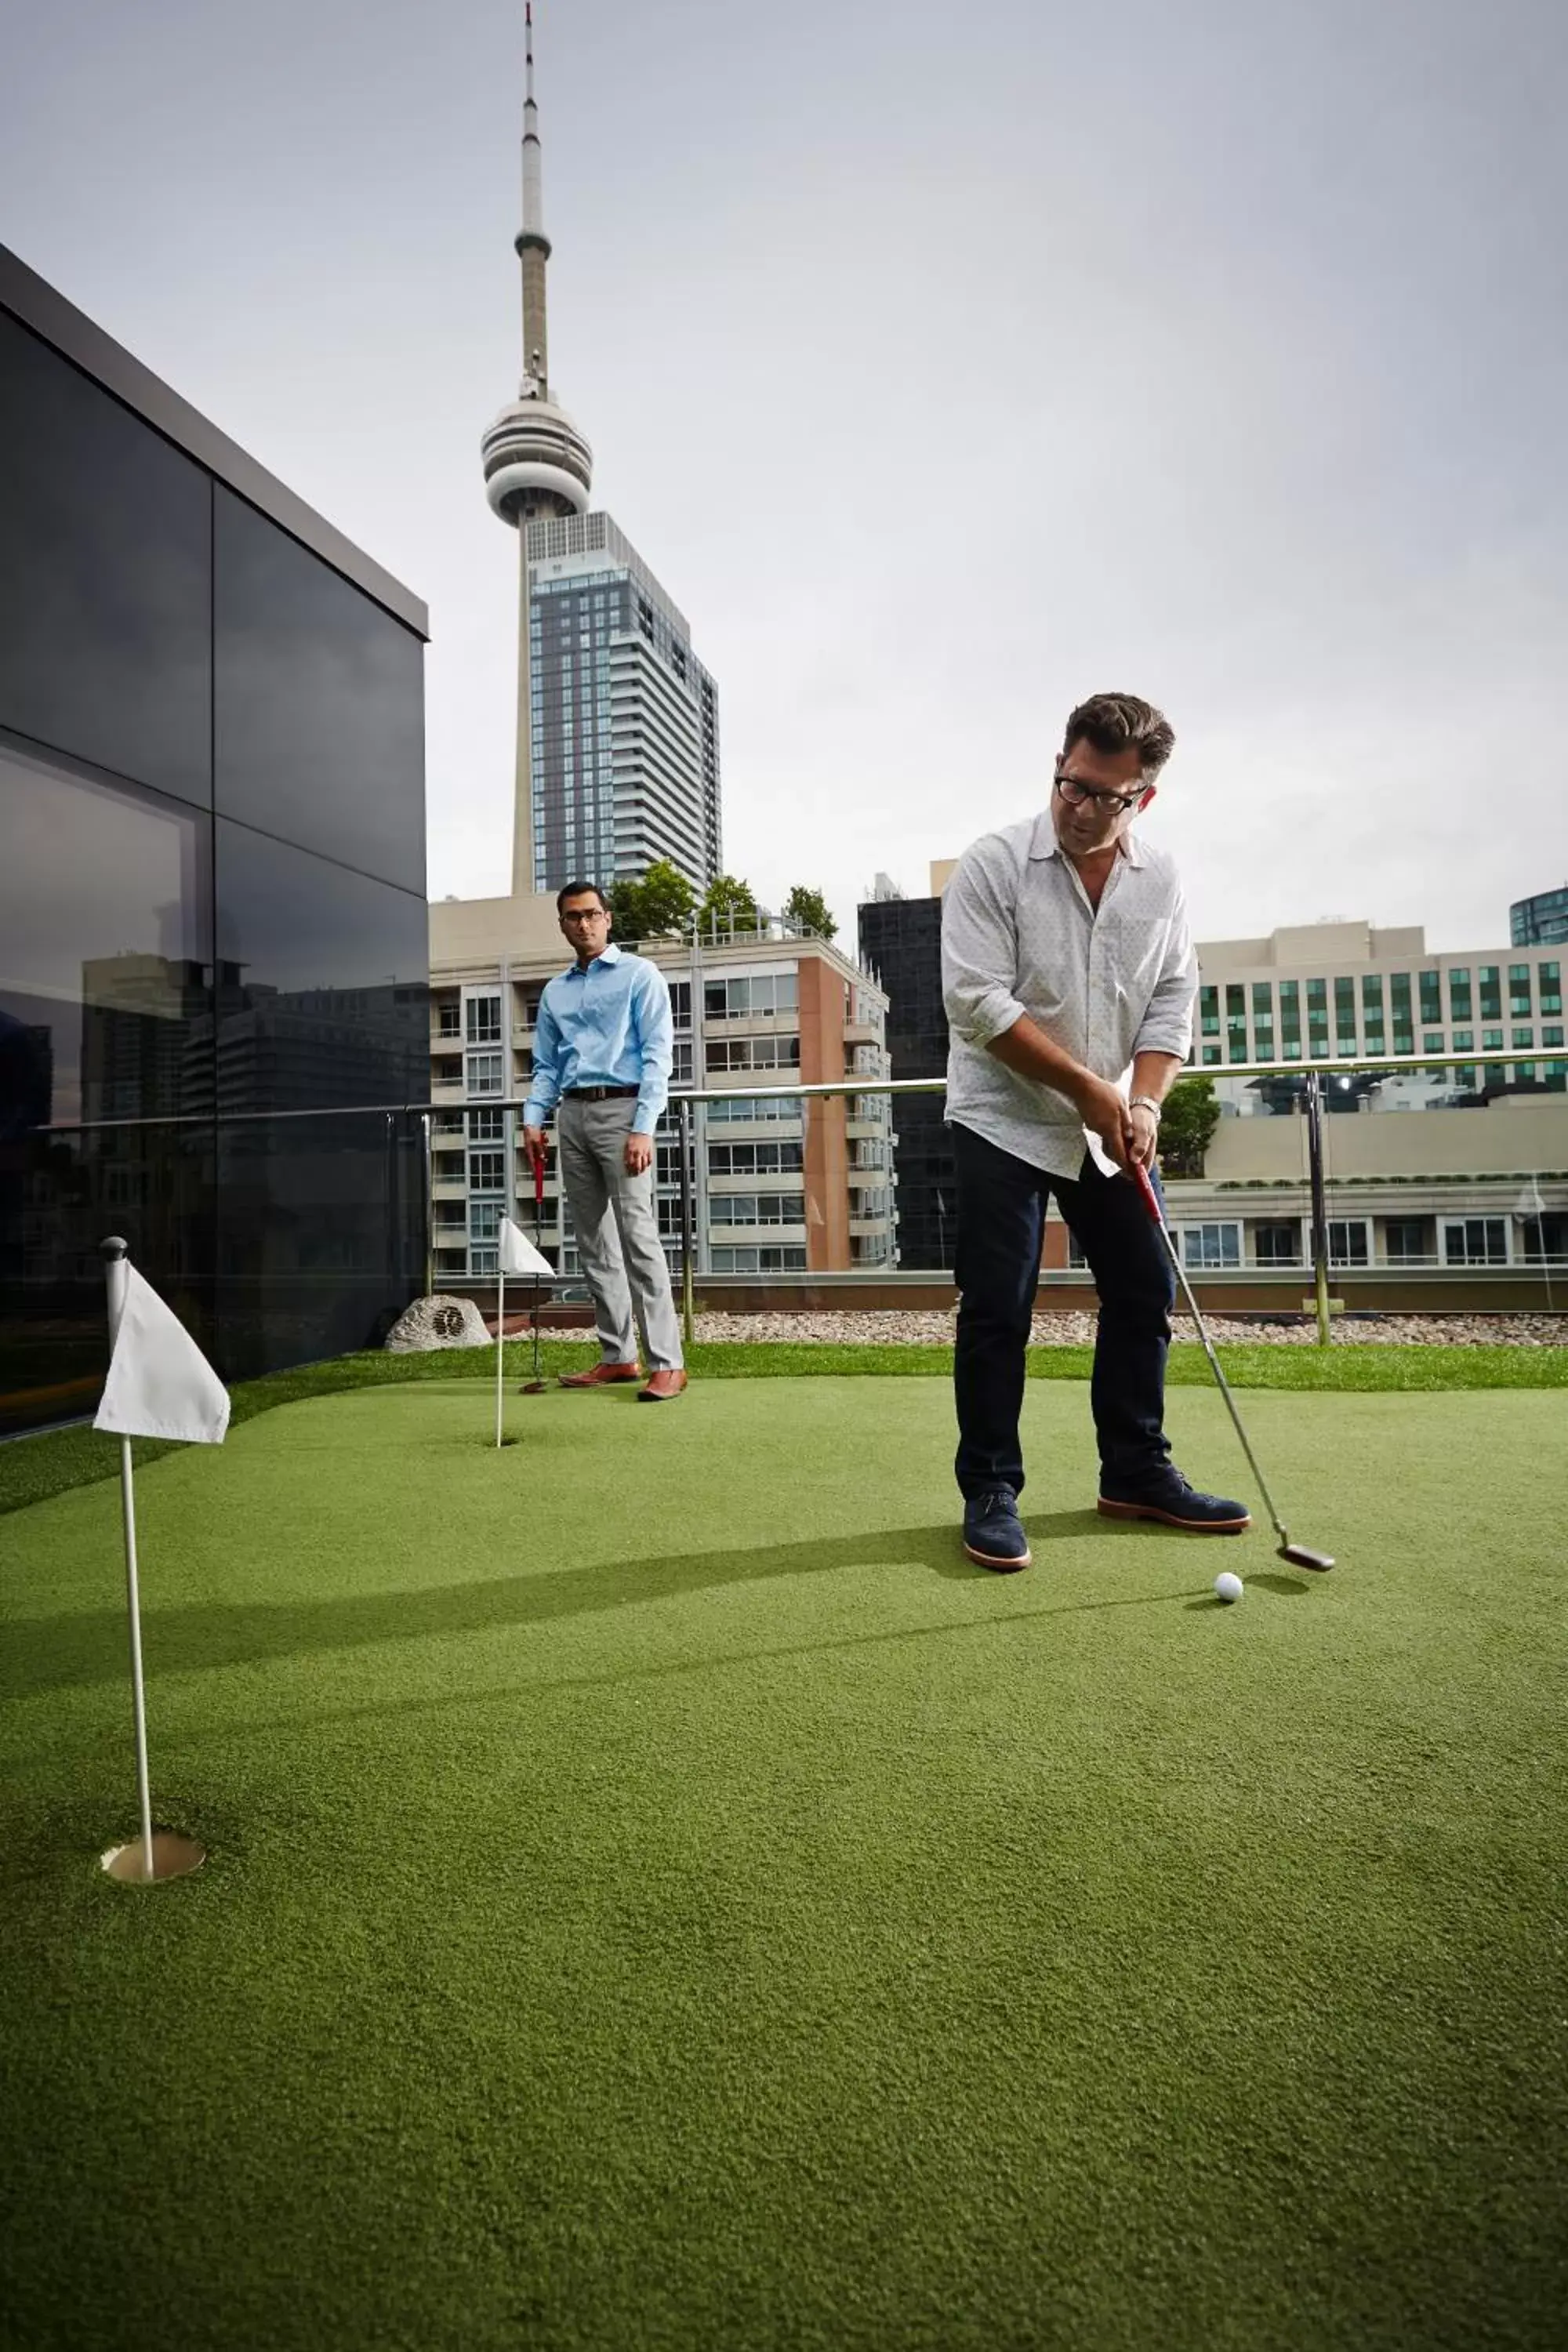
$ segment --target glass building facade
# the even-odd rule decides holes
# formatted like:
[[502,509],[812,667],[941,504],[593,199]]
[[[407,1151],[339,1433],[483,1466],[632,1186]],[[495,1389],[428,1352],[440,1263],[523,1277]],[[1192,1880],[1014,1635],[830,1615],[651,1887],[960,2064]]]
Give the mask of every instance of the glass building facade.
[[428,1025],[423,759],[423,608],[8,256],[0,253],[0,1431],[89,1412],[108,1360],[101,1238],[117,1232],[226,1380],[372,1344],[423,1284],[426,1224],[418,1120],[384,1108],[425,1097]]
[[1533,896],[1510,905],[1510,943],[1515,946],[1568,944],[1568,884],[1561,887]]
[[[889,999],[885,1039],[893,1079],[945,1076],[950,1036],[942,998],[941,961],[942,899],[930,898],[879,899],[861,904],[858,911],[858,949],[863,961],[877,972]],[[896,1097],[893,1104],[894,1154],[899,1181],[898,1228],[900,1262],[908,1268],[950,1268],[953,1263],[956,1225],[956,1179],[951,1134],[944,1121],[944,1097],[936,1095]]]

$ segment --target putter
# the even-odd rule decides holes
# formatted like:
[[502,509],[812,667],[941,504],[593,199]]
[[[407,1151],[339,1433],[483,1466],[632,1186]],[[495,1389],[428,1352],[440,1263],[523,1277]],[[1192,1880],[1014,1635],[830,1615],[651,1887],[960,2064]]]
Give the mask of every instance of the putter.
[[1334,1557],[1308,1546],[1292,1542],[1272,1500],[1184,1270],[1150,1176],[1141,1162],[1132,1161],[1131,1171],[1150,1217],[1159,1230],[1214,1374],[1279,1538],[1278,1556],[1293,1565],[1318,1572],[1333,1568]]
[[[520,1391],[524,1394],[543,1393],[547,1385],[541,1375],[540,1350],[540,1282],[536,1272],[533,1284],[532,1324],[533,1379]],[[542,1249],[542,1220],[544,1181],[544,1160],[542,1153],[533,1164],[535,1246]]]

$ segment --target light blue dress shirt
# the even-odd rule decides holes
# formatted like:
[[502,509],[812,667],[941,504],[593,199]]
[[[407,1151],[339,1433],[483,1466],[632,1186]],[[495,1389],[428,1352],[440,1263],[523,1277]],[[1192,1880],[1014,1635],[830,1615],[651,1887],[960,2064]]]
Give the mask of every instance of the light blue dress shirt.
[[524,1112],[526,1124],[542,1127],[562,1095],[574,1088],[596,1086],[637,1087],[638,1092],[630,1131],[651,1136],[666,1103],[673,1056],[673,1021],[668,983],[657,965],[612,943],[584,969],[576,965],[548,982],[541,1002],[535,1034],[533,1069]]

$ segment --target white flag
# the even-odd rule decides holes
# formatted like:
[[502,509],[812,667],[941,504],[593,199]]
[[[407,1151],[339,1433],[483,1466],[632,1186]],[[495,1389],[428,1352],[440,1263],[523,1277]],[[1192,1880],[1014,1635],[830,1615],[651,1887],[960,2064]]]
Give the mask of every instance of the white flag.
[[502,1215],[499,1226],[499,1260],[500,1271],[506,1275],[534,1275],[554,1279],[555,1270],[510,1218]]
[[231,1414],[229,1395],[184,1327],[133,1265],[127,1265],[125,1302],[95,1428],[121,1435],[155,1437],[191,1443],[221,1444]]
[[1521,1193],[1516,1202],[1513,1213],[1515,1219],[1523,1222],[1538,1220],[1547,1213],[1546,1203],[1541,1191],[1537,1178],[1532,1175],[1528,1185]]

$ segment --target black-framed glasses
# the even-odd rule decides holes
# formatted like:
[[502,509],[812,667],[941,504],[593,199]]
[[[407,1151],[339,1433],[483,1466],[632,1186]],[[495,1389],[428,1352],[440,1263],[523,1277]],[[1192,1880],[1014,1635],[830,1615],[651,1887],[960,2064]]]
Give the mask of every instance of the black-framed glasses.
[[1131,793],[1120,793],[1090,786],[1077,780],[1058,773],[1055,778],[1055,787],[1070,807],[1079,807],[1091,804],[1102,814],[1120,814],[1138,806],[1144,798],[1148,787],[1141,786]]

